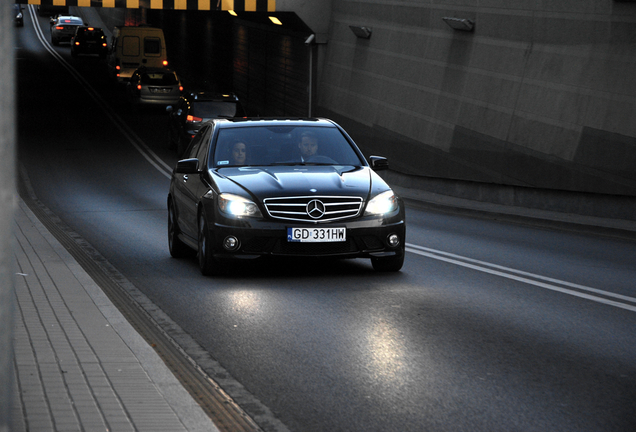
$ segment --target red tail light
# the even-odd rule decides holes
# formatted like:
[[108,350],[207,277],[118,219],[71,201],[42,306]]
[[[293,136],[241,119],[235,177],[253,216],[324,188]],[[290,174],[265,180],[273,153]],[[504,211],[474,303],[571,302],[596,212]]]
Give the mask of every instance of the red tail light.
[[62,30],[65,28],[62,26],[56,26],[56,29],[58,30]]
[[200,122],[204,119],[190,115],[188,115],[186,119],[187,122]]
[[115,68],[115,69],[119,71],[121,68],[121,66],[120,65],[116,65]]
[[183,92],[183,88],[184,90],[183,86],[180,86],[179,89],[180,92]]
[[89,27],[88,30],[90,31],[94,31],[94,28],[93,27]]
[[137,87],[138,90],[141,90],[142,89],[142,85],[140,84],[138,84]]
[[107,43],[103,43],[102,45],[103,47],[107,47]]
[[77,40],[75,43],[76,46],[79,46],[80,44],[79,40],[78,42]]
[[166,60],[165,59],[162,63],[164,67],[167,67],[168,65],[168,61]]

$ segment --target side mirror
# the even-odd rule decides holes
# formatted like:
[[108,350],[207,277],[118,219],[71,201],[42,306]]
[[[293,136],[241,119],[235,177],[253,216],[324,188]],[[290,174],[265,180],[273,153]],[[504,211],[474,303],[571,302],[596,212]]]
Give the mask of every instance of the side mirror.
[[384,157],[376,156],[370,156],[369,159],[370,164],[371,168],[375,171],[387,170],[389,167],[388,159]]
[[197,158],[189,158],[191,159],[186,159],[178,161],[174,170],[175,173],[186,174],[193,174],[198,173],[198,168],[199,162]]

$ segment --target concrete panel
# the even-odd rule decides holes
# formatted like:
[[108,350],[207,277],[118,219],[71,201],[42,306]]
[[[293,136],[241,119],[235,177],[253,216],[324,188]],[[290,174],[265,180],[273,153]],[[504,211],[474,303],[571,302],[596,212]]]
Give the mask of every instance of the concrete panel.
[[475,18],[475,32],[481,38],[491,38],[508,41],[518,41],[527,42],[532,40],[533,32],[534,17],[531,12],[524,12],[504,10],[507,13],[478,12]]
[[514,76],[523,76],[526,63],[526,53],[527,46],[522,44],[498,43],[491,40],[485,41],[475,41],[471,55],[470,67],[471,67],[495,73],[501,73]]
[[484,102],[492,105],[511,110],[515,108],[521,85],[520,79],[499,74],[472,73],[468,79],[463,93],[464,97]]
[[512,120],[509,134],[508,141],[529,151],[548,156],[552,155],[567,161],[572,159],[576,150],[580,136],[580,128],[576,127],[567,129],[566,124],[560,124],[548,123],[545,118],[533,116],[521,116],[518,111]]
[[636,150],[636,138],[600,130],[589,128],[584,128],[582,132],[580,142],[574,157],[574,162],[581,165],[590,167],[621,177],[631,180],[636,181]]
[[545,85],[545,83],[535,81],[531,82],[526,82],[522,85],[516,107],[516,109],[525,113],[548,118],[554,121],[572,124],[580,124],[585,115],[589,101],[589,96],[584,94],[577,93],[575,88],[563,86],[551,85]]
[[[334,11],[331,51],[325,69],[337,85],[326,86],[329,97],[321,99],[321,112],[344,114],[342,109],[322,102],[347,99],[348,124],[353,124],[361,134],[364,146],[373,146],[372,142],[390,142],[392,154],[400,159],[399,166],[406,172],[416,174],[420,165],[426,168],[424,175],[438,175],[456,179],[613,194],[634,194],[633,167],[629,167],[636,151],[628,141],[636,136],[636,58],[633,54],[636,43],[636,4],[618,6],[614,1],[570,0],[551,2],[540,0],[438,0],[430,2],[401,2],[409,17],[396,13],[395,3],[387,0],[336,5]],[[375,27],[371,39],[365,42],[355,41],[345,25],[353,19]],[[454,31],[442,21],[443,15],[474,19],[476,24],[473,32]],[[605,148],[612,149],[594,164],[595,155]],[[599,132],[583,134],[583,129]],[[414,154],[423,156],[415,163]]]

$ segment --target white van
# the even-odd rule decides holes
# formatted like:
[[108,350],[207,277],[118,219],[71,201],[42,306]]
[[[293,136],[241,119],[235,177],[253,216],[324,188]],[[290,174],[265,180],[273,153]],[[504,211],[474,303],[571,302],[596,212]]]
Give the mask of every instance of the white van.
[[128,81],[136,69],[142,66],[151,67],[168,67],[166,46],[163,29],[145,26],[122,26],[114,28],[111,45],[108,56],[108,68],[111,75],[117,78],[118,82]]

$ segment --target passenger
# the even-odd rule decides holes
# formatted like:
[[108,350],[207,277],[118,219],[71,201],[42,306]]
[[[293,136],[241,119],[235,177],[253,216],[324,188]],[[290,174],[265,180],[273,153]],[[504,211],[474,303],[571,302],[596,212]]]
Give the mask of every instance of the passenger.
[[311,132],[303,132],[298,146],[300,150],[302,160],[304,161],[316,155],[318,148],[318,141],[315,135]]
[[245,143],[241,141],[237,141],[231,146],[230,163],[232,165],[245,165],[247,158],[247,147]]

